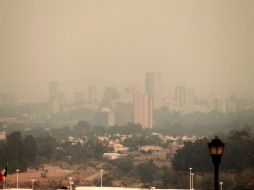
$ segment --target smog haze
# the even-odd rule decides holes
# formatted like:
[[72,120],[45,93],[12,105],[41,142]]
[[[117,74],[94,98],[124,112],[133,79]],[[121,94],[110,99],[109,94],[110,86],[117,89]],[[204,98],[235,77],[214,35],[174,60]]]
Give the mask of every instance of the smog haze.
[[48,82],[57,80],[61,85],[62,90],[70,93],[81,90],[86,90],[89,85],[95,85],[101,89],[107,86],[121,87],[133,83],[139,83],[141,87],[144,82],[144,76],[146,72],[162,72],[166,91],[171,86],[186,84],[190,85],[197,89],[210,90],[253,89],[254,74],[254,1],[249,0],[241,1],[221,1],[217,0],[213,1],[201,0],[192,1],[146,0],[107,0],[95,1],[45,0],[41,1],[27,0],[0,0],[0,89],[1,93],[10,92],[15,92],[20,94],[22,100],[48,100]]

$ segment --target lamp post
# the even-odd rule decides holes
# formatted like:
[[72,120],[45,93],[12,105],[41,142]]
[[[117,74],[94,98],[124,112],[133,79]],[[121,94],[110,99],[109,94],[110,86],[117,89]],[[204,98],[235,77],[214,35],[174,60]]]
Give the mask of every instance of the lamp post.
[[101,183],[103,182],[102,179],[103,175],[101,174],[103,174],[103,170],[101,168],[100,173],[100,182],[101,188],[103,184]]
[[19,179],[18,176],[19,178],[18,174],[20,170],[18,169],[16,169],[16,178],[17,176],[16,181],[16,188],[18,189],[19,188],[19,184],[17,183],[19,183]]
[[68,177],[69,181],[69,189],[72,190],[72,177],[70,176]]
[[220,186],[220,190],[222,190],[223,182],[219,182]]
[[191,190],[194,190],[194,173],[192,171],[191,176],[191,183],[192,185]]
[[191,175],[192,171],[191,173],[192,168],[189,168],[189,184],[190,188],[189,189],[191,190],[192,188],[192,182]]
[[32,190],[34,189],[34,185],[35,179],[31,179],[32,185]]
[[214,190],[219,190],[219,167],[225,144],[217,137],[216,137],[209,143],[208,144],[209,152],[210,152],[214,166]]

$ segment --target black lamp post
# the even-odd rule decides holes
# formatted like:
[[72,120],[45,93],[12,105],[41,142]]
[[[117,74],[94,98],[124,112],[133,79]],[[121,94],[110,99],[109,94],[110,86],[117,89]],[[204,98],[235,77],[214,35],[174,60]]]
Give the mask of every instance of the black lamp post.
[[214,190],[219,190],[219,165],[221,161],[221,159],[223,152],[225,144],[217,137],[215,137],[209,144],[208,142],[209,151],[211,155],[214,166]]

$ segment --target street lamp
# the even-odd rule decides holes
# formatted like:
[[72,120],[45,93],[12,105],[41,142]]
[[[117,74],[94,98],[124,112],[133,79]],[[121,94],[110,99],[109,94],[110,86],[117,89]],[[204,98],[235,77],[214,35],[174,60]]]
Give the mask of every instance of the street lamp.
[[68,177],[69,181],[69,189],[72,190],[72,177],[70,176]]
[[19,183],[18,185],[19,181],[18,174],[20,170],[18,169],[16,169],[16,177],[17,175],[16,182],[16,187],[18,190],[19,187]]
[[194,190],[194,173],[191,173],[191,183],[192,185],[191,190]]
[[219,182],[220,186],[220,190],[222,190],[223,182]]
[[192,180],[191,175],[192,171],[191,173],[192,168],[189,168],[189,179],[190,183],[189,181],[190,188],[189,189],[191,190],[192,188]]
[[34,189],[34,185],[35,179],[31,179],[32,185],[32,190]]
[[208,144],[209,152],[210,152],[214,166],[214,190],[219,190],[219,167],[225,144],[217,137],[216,137],[209,143]]
[[102,180],[103,174],[102,176],[103,170],[101,168],[100,173],[100,183],[102,188]]

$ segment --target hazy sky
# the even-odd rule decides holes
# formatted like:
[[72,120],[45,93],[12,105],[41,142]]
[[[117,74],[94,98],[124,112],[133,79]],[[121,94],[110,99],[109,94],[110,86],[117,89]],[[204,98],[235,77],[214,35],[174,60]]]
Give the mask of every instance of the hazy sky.
[[16,91],[25,97],[32,97],[47,98],[47,83],[52,80],[59,81],[62,85],[62,89],[70,91],[85,90],[90,83],[101,87],[106,86],[119,86],[137,82],[143,85],[144,73],[148,71],[159,71],[163,72],[166,87],[182,84],[188,84],[196,88],[209,89],[230,89],[254,87],[254,0],[248,0],[208,0],[105,0],[0,0],[0,92]]

